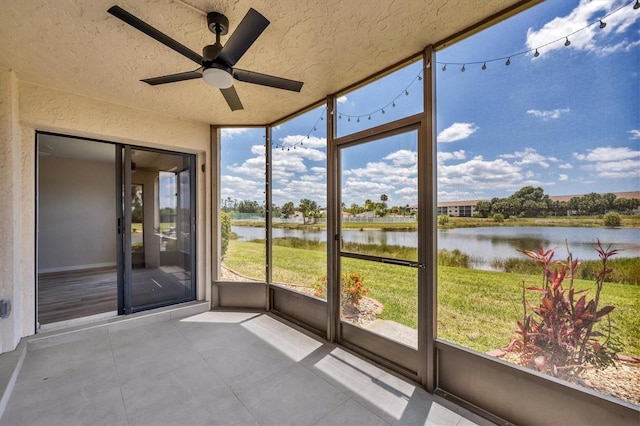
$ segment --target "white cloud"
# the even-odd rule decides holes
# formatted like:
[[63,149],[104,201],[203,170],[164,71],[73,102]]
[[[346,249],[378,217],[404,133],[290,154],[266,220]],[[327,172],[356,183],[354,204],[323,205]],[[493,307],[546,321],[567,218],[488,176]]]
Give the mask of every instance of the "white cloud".
[[580,160],[594,162],[610,162],[631,159],[640,157],[640,151],[635,151],[628,147],[599,147],[591,150],[587,150],[588,154],[573,153],[574,157]]
[[409,165],[413,165],[417,163],[417,152],[409,150],[400,150],[390,154],[383,158],[385,160],[391,160],[392,163],[397,166]]
[[442,165],[438,167],[438,183],[440,187],[445,188],[451,187],[456,188],[465,187],[474,188],[477,190],[492,189],[510,189],[519,186],[523,178],[521,171],[521,167],[510,163],[503,159],[498,159],[490,161],[484,160],[482,156],[477,156],[472,159],[463,163],[452,165]]
[[438,133],[437,138],[437,142],[444,142],[442,143],[458,141],[465,139],[469,137],[480,128],[473,123],[456,122],[452,124],[452,125]]
[[574,157],[579,160],[588,163],[580,168],[593,172],[600,178],[629,178],[640,177],[640,151],[632,149],[628,147],[599,147],[591,150],[587,150],[587,154],[573,153]]
[[564,109],[544,110],[537,110],[533,109],[527,110],[527,114],[534,115],[536,117],[541,118],[546,121],[553,119],[558,119],[562,114],[570,112],[570,108],[562,108]]
[[593,51],[600,55],[605,55],[618,51],[631,49],[639,44],[635,41],[630,42],[625,39],[612,45],[607,45],[609,36],[622,34],[640,18],[640,14],[636,13],[632,10],[621,11],[606,18],[607,26],[602,29],[597,25],[589,25],[623,5],[626,0],[606,1],[581,0],[577,7],[564,17],[557,17],[543,25],[540,29],[528,28],[526,44],[529,49],[539,48],[540,58],[544,58],[546,54],[558,49],[567,49],[563,41],[568,34],[571,43],[569,48],[586,51]]
[[513,164],[520,165],[525,165],[534,164],[539,165],[544,168],[548,168],[549,164],[544,156],[538,154],[536,150],[532,148],[525,148],[525,150],[521,152],[516,152],[512,154],[504,154],[499,156],[500,158],[513,159],[519,160]]
[[564,174],[559,174],[558,180],[561,181],[568,181],[568,175]]
[[312,167],[311,166],[310,171],[317,174],[326,175],[326,168],[322,167]]
[[635,140],[640,139],[640,129],[634,129],[627,132],[631,134],[631,135],[629,139],[631,140]]
[[231,138],[235,136],[240,135],[247,132],[248,131],[253,129],[250,128],[222,128],[221,130],[221,134],[222,138]]
[[338,104],[342,104],[347,102],[347,97],[348,96],[344,95],[337,98],[336,101]]
[[311,148],[326,148],[326,138],[320,138],[315,136],[299,135],[288,135],[279,139],[279,140],[284,147],[290,147],[297,146]]
[[572,169],[573,167],[573,165],[569,163],[564,163],[566,164],[562,164],[558,166],[561,169]]
[[466,154],[464,150],[460,150],[458,151],[450,152],[438,151],[437,154],[437,158],[438,164],[442,163],[449,160],[463,160],[466,158]]

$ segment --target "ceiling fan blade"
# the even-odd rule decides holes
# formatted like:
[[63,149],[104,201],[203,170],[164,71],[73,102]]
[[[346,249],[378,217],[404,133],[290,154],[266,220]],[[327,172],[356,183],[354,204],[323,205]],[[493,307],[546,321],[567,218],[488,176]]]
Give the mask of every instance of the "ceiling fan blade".
[[224,89],[220,89],[221,92],[229,106],[232,111],[235,111],[240,109],[244,109],[235,89],[232,85],[231,87]]
[[271,22],[251,7],[247,13],[228,40],[223,49],[219,54],[219,58],[223,59],[229,66],[233,66],[239,60]]
[[238,69],[234,69],[233,74],[234,78],[240,81],[272,87],[291,91],[300,92],[301,89],[304,83],[279,77],[258,73],[256,72]]
[[158,77],[151,78],[140,80],[146,83],[153,86],[163,84],[195,79],[202,77],[202,67],[201,67],[193,71],[186,72],[169,75]]
[[118,6],[113,6],[107,10],[112,15],[158,41],[177,52],[201,65],[203,61],[203,57],[197,53],[161,32],[133,15]]
[[231,111],[235,111],[239,109],[244,109],[241,102],[235,87],[232,86],[227,89],[220,89],[223,97],[224,95],[224,100],[229,104],[229,108],[231,108]]

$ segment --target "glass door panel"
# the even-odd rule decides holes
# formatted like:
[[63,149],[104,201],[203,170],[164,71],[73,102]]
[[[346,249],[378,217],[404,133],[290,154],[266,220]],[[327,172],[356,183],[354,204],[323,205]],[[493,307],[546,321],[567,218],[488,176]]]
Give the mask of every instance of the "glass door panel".
[[125,200],[131,200],[125,207],[131,230],[130,245],[131,255],[127,265],[128,287],[125,291],[125,302],[130,312],[194,299],[195,289],[193,273],[193,232],[195,215],[193,205],[193,190],[192,186],[193,156],[138,149],[130,149],[130,184],[127,191],[127,179],[125,179]]
[[417,152],[418,130],[414,130],[363,143],[340,148],[340,204],[341,208],[340,233],[340,313],[341,323],[346,323],[413,349],[417,349],[418,297],[418,264],[417,181]]

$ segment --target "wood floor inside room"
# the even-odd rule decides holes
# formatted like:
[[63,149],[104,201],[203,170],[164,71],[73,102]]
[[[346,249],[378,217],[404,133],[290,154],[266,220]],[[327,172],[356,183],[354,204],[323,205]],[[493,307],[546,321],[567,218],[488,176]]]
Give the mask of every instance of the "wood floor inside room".
[[38,320],[40,324],[46,324],[110,312],[117,312],[117,269],[113,268],[96,269],[51,273],[38,275]]
[[[118,312],[117,290],[117,269],[113,267],[87,270],[39,274],[38,279],[38,320],[41,325],[112,312]],[[141,307],[175,301],[184,301],[192,298],[191,274],[183,269],[175,266],[162,266],[158,268],[133,268],[132,273],[131,298],[132,306]]]

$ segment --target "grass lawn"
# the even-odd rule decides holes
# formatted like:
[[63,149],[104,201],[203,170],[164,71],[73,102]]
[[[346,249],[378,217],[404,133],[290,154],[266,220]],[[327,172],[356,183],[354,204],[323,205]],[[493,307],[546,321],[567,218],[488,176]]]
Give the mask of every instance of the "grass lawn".
[[[521,283],[523,279],[535,284],[542,282],[539,276],[483,271],[461,268],[439,266],[438,271],[438,337],[483,352],[504,346],[509,342],[515,328],[515,321],[522,317],[521,294]],[[343,273],[362,273],[364,285],[369,289],[368,296],[382,303],[385,307],[379,318],[391,320],[415,328],[417,323],[417,269],[353,259],[343,259]],[[619,337],[623,354],[640,356],[640,286],[606,283],[601,296],[600,307],[607,305],[616,306],[611,316],[615,336]],[[313,285],[326,271],[326,256],[324,251],[277,246],[273,246],[273,281],[307,285]],[[225,258],[224,265],[245,275],[265,280],[265,244],[261,243],[231,240]],[[588,296],[593,296],[595,289],[591,281],[576,280],[575,287],[589,289]],[[534,292],[528,292],[529,301],[538,301]]]

